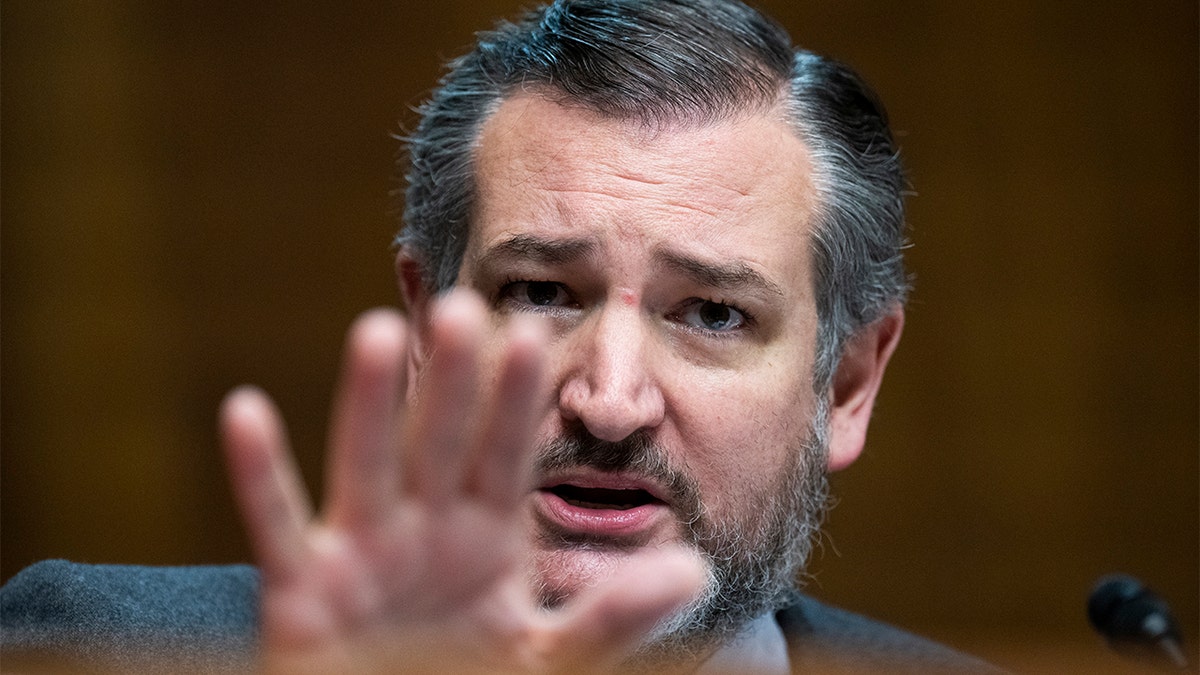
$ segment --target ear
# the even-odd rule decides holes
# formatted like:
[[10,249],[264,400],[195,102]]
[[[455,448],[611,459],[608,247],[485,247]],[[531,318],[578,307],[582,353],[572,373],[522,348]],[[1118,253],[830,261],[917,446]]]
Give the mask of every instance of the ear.
[[846,344],[833,379],[830,395],[832,399],[829,427],[829,452],[828,467],[831,472],[843,469],[855,461],[862,452],[876,395],[879,390],[886,366],[899,341],[904,322],[904,312],[902,306],[897,305],[886,314],[851,337]]
[[423,364],[425,358],[428,333],[430,307],[433,296],[425,281],[425,266],[422,259],[408,247],[402,247],[396,256],[395,267],[398,286],[402,297],[409,324],[406,365],[407,397],[411,400],[417,380],[417,374]]

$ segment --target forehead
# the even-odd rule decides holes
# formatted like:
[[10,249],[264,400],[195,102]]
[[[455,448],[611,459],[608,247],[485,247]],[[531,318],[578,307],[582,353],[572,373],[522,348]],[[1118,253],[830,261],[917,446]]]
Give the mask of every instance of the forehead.
[[807,249],[808,232],[815,209],[809,151],[777,110],[704,125],[655,128],[561,105],[536,96],[519,96],[505,101],[483,127],[476,155],[477,194],[470,245],[475,249],[514,234],[533,232],[553,236],[615,238],[627,244],[640,241],[645,247],[668,245],[709,249],[716,255],[727,253],[731,242],[738,242],[741,256],[766,265],[773,252],[794,256]]

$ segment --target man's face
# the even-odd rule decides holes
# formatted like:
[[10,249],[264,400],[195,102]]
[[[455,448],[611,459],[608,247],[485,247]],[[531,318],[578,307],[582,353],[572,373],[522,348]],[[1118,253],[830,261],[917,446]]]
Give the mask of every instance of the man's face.
[[536,489],[528,496],[528,532],[535,550],[534,570],[548,603],[569,594],[632,550],[678,541],[719,555],[724,548],[777,551],[780,537],[796,538],[799,502],[780,493],[811,492],[825,470],[812,379],[817,322],[809,248],[814,201],[807,150],[778,114],[755,114],[698,128],[654,130],[522,95],[504,102],[482,130],[477,158],[477,200],[459,283],[477,289],[492,306],[498,327],[513,312],[544,315],[553,327],[548,366],[554,397],[537,432],[542,447]]

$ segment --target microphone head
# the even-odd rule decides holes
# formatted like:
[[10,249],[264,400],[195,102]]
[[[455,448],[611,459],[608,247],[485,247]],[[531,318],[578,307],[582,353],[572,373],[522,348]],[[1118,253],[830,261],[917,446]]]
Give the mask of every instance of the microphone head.
[[1087,604],[1088,617],[1093,627],[1102,634],[1114,649],[1128,656],[1178,668],[1185,668],[1187,664],[1182,652],[1180,630],[1166,602],[1136,579],[1123,575],[1110,575],[1099,580],[1090,595]]

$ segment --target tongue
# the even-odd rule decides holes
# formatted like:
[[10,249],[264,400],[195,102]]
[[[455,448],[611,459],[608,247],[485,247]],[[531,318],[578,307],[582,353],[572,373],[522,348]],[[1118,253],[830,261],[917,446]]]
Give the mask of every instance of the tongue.
[[582,508],[597,509],[626,510],[647,504],[656,501],[650,494],[643,490],[637,489],[622,489],[592,488],[563,484],[549,490],[571,505]]

